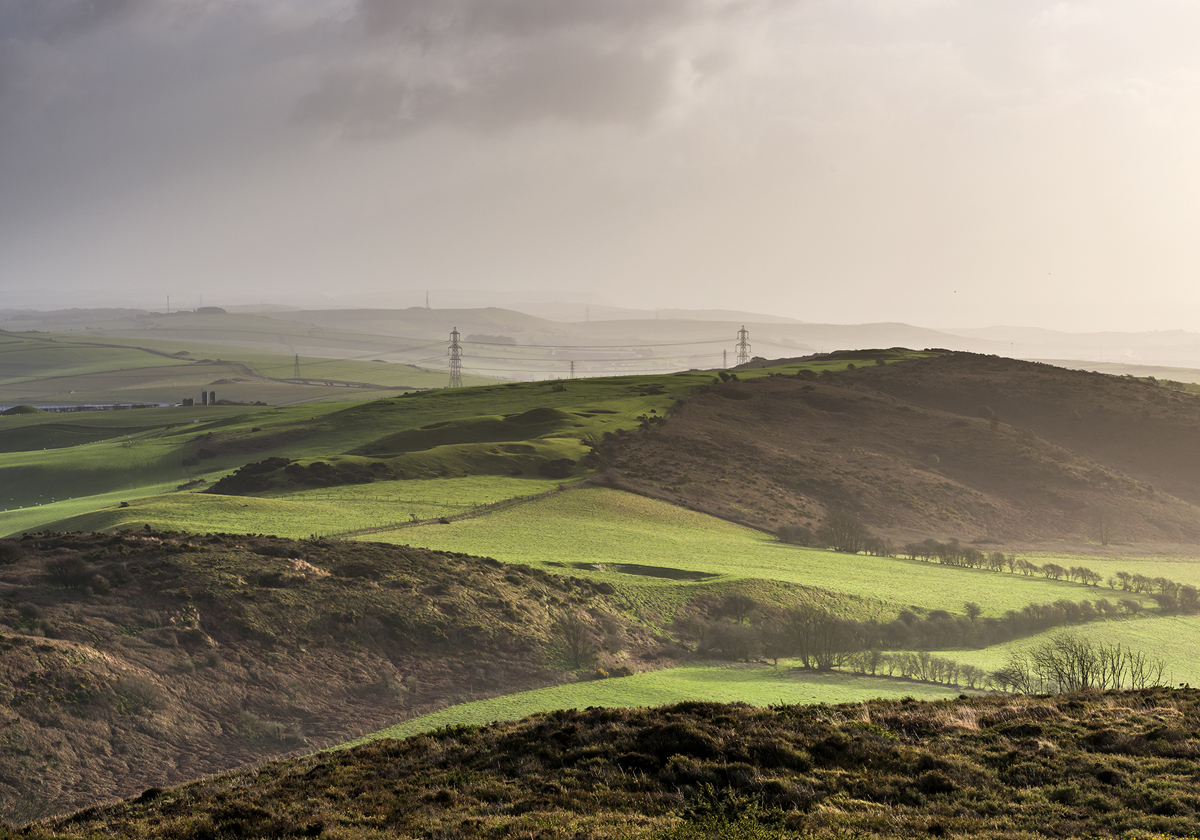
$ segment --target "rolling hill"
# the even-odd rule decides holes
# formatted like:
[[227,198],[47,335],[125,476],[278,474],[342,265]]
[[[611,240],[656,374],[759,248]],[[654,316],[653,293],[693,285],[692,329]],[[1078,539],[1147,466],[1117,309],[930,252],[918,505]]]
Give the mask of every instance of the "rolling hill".
[[601,618],[632,655],[660,645],[654,633],[626,617],[606,586],[457,554],[387,546],[221,534],[192,536],[144,531],[134,534],[46,534],[0,544],[0,702],[6,716],[0,753],[0,798],[4,820],[28,819],[130,795],[152,785],[174,784],[276,755],[319,748],[449,703],[557,683],[572,672],[562,664],[556,622],[577,612]]
[[1194,544],[1200,537],[1200,397],[1151,383],[1001,358],[951,352],[889,364],[873,364],[873,353],[841,355],[859,360],[856,369],[816,376],[806,372],[712,385],[677,404],[670,420],[622,437],[608,446],[611,469],[599,480],[772,531],[785,524],[816,525],[832,512],[847,512],[896,539],[952,537],[998,541],[1098,541],[1098,523],[1105,520],[1121,542]]
[[[5,515],[9,532],[86,529],[86,534],[35,533],[0,544],[0,690],[9,725],[2,777],[28,817],[177,783],[271,756],[336,743],[407,717],[486,696],[545,686],[588,673],[592,657],[567,658],[561,619],[573,613],[588,626],[605,667],[659,668],[698,657],[757,659],[793,610],[814,609],[909,651],[969,648],[976,618],[999,640],[1073,623],[1110,639],[1140,636],[1156,646],[1171,634],[1194,631],[1195,618],[1156,604],[1152,591],[1116,591],[1078,582],[785,545],[770,536],[782,525],[819,525],[835,512],[850,512],[893,540],[958,537],[1005,550],[1080,546],[1104,514],[1127,556],[1170,543],[1177,556],[1110,559],[1098,567],[1110,576],[1126,568],[1194,586],[1192,551],[1200,532],[1193,469],[1200,398],[1162,385],[971,354],[893,349],[810,357],[718,375],[701,371],[447,389],[348,405],[153,409],[71,418],[33,413],[0,419],[0,475],[25,504],[54,503]],[[205,816],[198,795],[147,793],[121,820],[148,807],[166,831],[205,836],[311,805],[276,805],[266,787],[242,816]],[[646,836],[694,836],[706,826],[652,793]],[[789,813],[828,808],[826,797],[781,804],[746,786],[736,800]],[[843,801],[861,789],[813,776],[802,782]],[[1150,808],[1121,800],[1110,811],[1131,810],[1128,827],[1152,825]],[[194,824],[152,810],[179,800],[196,805]],[[581,810],[561,830],[609,831]],[[659,778],[632,750],[610,761]],[[452,831],[451,825],[384,821],[407,830]],[[329,829],[321,808],[304,817],[303,830]],[[793,818],[793,829],[823,831],[833,825]],[[885,791],[862,800],[908,808]],[[1054,788],[1075,784],[1084,799],[1101,794],[1067,777]],[[479,832],[508,831],[514,823],[483,821]],[[437,797],[451,787],[438,783],[410,794]],[[995,668],[996,652],[962,651]],[[144,499],[186,477],[183,490]],[[1090,563],[1052,554],[1037,562]],[[291,542],[261,534],[313,535]],[[447,768],[463,753],[451,744]],[[362,540],[426,545],[391,547]]]

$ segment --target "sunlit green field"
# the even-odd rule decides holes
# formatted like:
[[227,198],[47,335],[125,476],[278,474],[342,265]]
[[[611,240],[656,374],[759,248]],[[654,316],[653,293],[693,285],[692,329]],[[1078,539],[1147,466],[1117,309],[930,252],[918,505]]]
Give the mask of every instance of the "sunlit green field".
[[958,661],[991,670],[1003,666],[1012,652],[1021,652],[1038,645],[1064,631],[1106,644],[1119,644],[1167,663],[1164,683],[1200,685],[1200,616],[1166,616],[1150,615],[1091,623],[1075,627],[1061,628],[1008,643],[977,651],[957,651],[944,654]]
[[[319,431],[321,417],[343,407],[335,403],[269,410],[226,407],[145,409],[60,415],[46,414],[0,417],[0,441],[11,435],[41,443],[48,448],[0,453],[0,485],[6,493],[4,508],[28,508],[51,500],[80,499],[119,491],[129,494],[125,499],[140,498],[203,476],[224,473],[253,459],[255,447],[269,455],[273,448],[285,446],[291,451],[306,452],[306,439]],[[224,441],[223,453],[190,467],[182,463],[189,453],[198,449],[210,433]],[[46,511],[46,518],[31,524],[23,513],[20,526],[6,527],[10,520],[0,513],[0,531],[9,532],[56,520],[55,511]],[[277,441],[266,427],[270,421],[286,431],[309,428],[314,434],[293,434]],[[98,437],[98,441],[73,445],[72,439]],[[91,509],[103,507],[111,502],[98,498]],[[261,422],[263,432],[253,432]]]
[[[202,478],[212,481],[249,462],[279,455],[293,460],[361,463],[363,449],[407,478],[536,475],[539,463],[558,458],[577,460],[588,453],[587,444],[616,429],[637,427],[641,415],[666,412],[673,400],[712,379],[701,373],[662,377],[624,377],[563,383],[514,383],[477,388],[447,389],[364,403],[317,403],[278,408],[194,407],[61,415],[37,414],[0,417],[0,483],[9,491],[11,507],[28,507],[52,498],[74,498],[122,490],[144,497],[166,483]],[[279,518],[278,511],[247,503],[239,507],[240,521],[230,522],[230,530],[269,533]],[[153,520],[159,526],[177,530],[194,530],[197,518],[174,501]],[[298,531],[306,535],[325,529],[328,505],[313,507],[311,525]],[[369,514],[367,527],[399,522],[417,509],[400,516]],[[188,468],[182,462],[204,446],[216,454]],[[47,446],[3,453],[7,429],[17,446]],[[91,527],[118,527],[122,520],[90,519]],[[296,502],[294,519],[304,517],[299,506],[308,502],[285,494],[285,501]],[[52,516],[33,524],[23,515],[20,528],[55,522]],[[530,412],[549,420],[520,420]],[[407,498],[384,487],[387,498]],[[119,424],[138,422],[136,430]]]
[[[569,480],[539,478],[538,465],[555,458],[581,459],[607,433],[636,428],[646,415],[666,415],[674,402],[713,380],[711,372],[504,384],[425,392],[358,403],[309,403],[280,407],[193,407],[63,415],[27,414],[0,418],[0,535],[43,527],[65,530],[140,529],[266,533],[298,538],[316,535],[416,545],[486,556],[611,583],[633,618],[667,628],[675,610],[699,595],[720,596],[732,587],[765,603],[793,603],[799,593],[839,614],[889,620],[902,610],[962,612],[965,602],[980,603],[986,617],[1062,599],[1132,598],[1152,607],[1150,598],[1108,588],[896,559],[869,557],[784,545],[767,534],[640,496],[595,487],[548,494],[587,475],[582,465]],[[188,321],[202,340],[229,340],[220,349],[166,337],[166,327],[153,325],[132,349],[11,338],[0,344],[0,387],[70,389],[77,383],[100,384],[126,401],[177,374],[180,398],[204,386],[226,396],[260,389],[319,388],[348,392],[343,386],[303,386],[270,381],[292,376],[295,357],[237,345],[238,330],[251,346],[250,320]],[[439,712],[483,716],[438,719],[427,726],[511,717],[565,705],[651,705],[682,699],[744,700],[757,703],[839,701],[889,693],[941,696],[942,688],[837,675],[800,680],[765,669],[684,668],[673,671],[548,689],[530,699],[497,698],[479,711]],[[275,456],[347,466],[379,460],[405,479],[325,488],[277,489],[241,497],[172,491],[192,478],[214,482],[241,465]],[[1170,661],[1174,680],[1200,682],[1192,662],[1200,662],[1200,620],[1152,617],[1087,624],[1080,632],[1132,645]],[[1091,568],[1107,577],[1119,570],[1200,585],[1200,561],[1184,558],[1099,558],[1037,553],[1029,561]],[[302,376],[399,386],[414,369],[370,359],[315,359],[301,356]],[[945,652],[960,661],[992,668],[1004,663],[1011,645],[987,650]],[[289,323],[279,334],[309,340],[313,327]],[[347,353],[354,337],[316,330]],[[846,360],[824,360],[780,369],[842,367]],[[96,344],[135,343],[129,339],[97,338]],[[630,573],[636,565],[664,576]],[[202,447],[213,451],[202,460],[193,458]],[[450,524],[417,524],[445,517]]]
[[[1200,557],[1174,556],[1090,556],[1084,557],[1043,552],[1032,552],[1025,556],[1031,562],[1037,564],[1053,563],[1067,567],[1084,566],[1102,575],[1106,580],[1119,571],[1143,575],[1150,578],[1161,577],[1200,588]],[[1127,593],[1122,592],[1119,582],[1111,590],[1106,582],[1102,582],[1100,588],[1108,591],[1107,597],[1126,597]]]
[[626,677],[572,683],[460,704],[379,731],[341,746],[348,746],[383,737],[400,738],[450,725],[479,725],[502,720],[512,720],[548,710],[592,707],[649,707],[685,701],[743,702],[755,705],[836,703],[857,702],[879,697],[933,699],[956,697],[961,693],[959,688],[890,678],[860,677],[839,673],[790,672],[782,665],[778,669],[764,665],[746,666],[693,666],[636,674]]
[[481,510],[484,506],[512,498],[539,494],[559,487],[559,482],[545,479],[474,476],[463,478],[384,482],[374,484],[304,490],[273,497],[213,495],[193,492],[171,493],[131,501],[128,494],[110,495],[108,506],[53,521],[51,528],[60,531],[91,531],[117,528],[136,529],[149,525],[156,530],[235,533],[248,531],[298,539],[361,532],[418,519],[459,516]]
[[[541,565],[553,571],[565,564],[576,574],[598,576],[617,584],[631,579],[616,568],[622,564],[661,567],[723,576],[727,579],[764,579],[829,589],[858,597],[888,602],[895,608],[941,609],[961,614],[965,602],[978,602],[986,615],[997,616],[1032,603],[1111,597],[1110,590],[1041,578],[788,546],[760,532],[662,502],[610,489],[590,488],[557,495],[481,518],[371,535],[373,541],[402,543],[490,556],[505,562]],[[651,586],[653,578],[637,577],[640,585]]]
[[[120,503],[133,501],[145,493],[166,493],[175,489],[175,483],[138,487],[136,492],[118,490],[77,499],[54,499],[47,497],[44,503],[36,503],[19,509],[3,507],[14,503],[11,498],[5,498],[0,506],[0,536],[42,528],[46,523],[68,520],[90,514],[98,508],[110,508],[118,511]],[[81,527],[75,530],[95,530]]]

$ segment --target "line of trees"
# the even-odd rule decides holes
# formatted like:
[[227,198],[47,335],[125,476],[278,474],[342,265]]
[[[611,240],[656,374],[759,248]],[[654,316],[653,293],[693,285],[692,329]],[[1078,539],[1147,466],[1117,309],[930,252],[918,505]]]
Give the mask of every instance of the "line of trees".
[[943,610],[931,610],[923,617],[906,610],[891,622],[862,621],[841,617],[815,605],[783,610],[767,607],[740,593],[729,596],[712,611],[713,618],[695,618],[681,628],[696,639],[696,653],[741,661],[763,657],[773,660],[788,658],[799,660],[802,668],[824,670],[847,666],[858,653],[882,650],[924,651],[951,648],[983,648],[1055,628],[1140,612],[1141,603],[1130,598],[1114,604],[1106,599],[1072,601],[1065,599],[1045,604],[1031,604],[998,617],[981,617],[982,609],[974,602],[964,605],[965,614],[955,615]]
[[1007,555],[999,551],[987,552],[953,539],[943,542],[932,539],[907,543],[897,552],[888,540],[874,534],[856,517],[840,513],[831,515],[815,532],[803,525],[784,525],[777,530],[777,536],[782,542],[813,547],[824,547],[847,553],[865,553],[877,556],[899,557],[952,566],[983,569],[1031,577],[1039,574],[1048,580],[1075,582],[1096,587],[1105,582],[1110,589],[1149,595],[1164,613],[1200,613],[1200,589],[1165,578],[1119,571],[1106,578],[1092,569],[1082,566],[1064,566],[1051,562],[1036,564],[1012,554]]
[[1043,694],[1087,690],[1140,689],[1163,685],[1165,661],[1121,645],[1097,642],[1064,632],[1027,651],[1012,654],[1003,668],[992,671],[923,652],[900,652],[886,653],[876,650],[861,651],[847,657],[846,667],[855,673],[866,675],[882,675],[1023,694]]
[[1056,627],[1141,610],[1140,603],[1131,599],[1114,604],[1105,599],[1032,604],[998,618],[981,618],[978,604],[967,603],[964,616],[933,610],[923,618],[907,611],[891,622],[861,621],[841,617],[813,604],[786,610],[768,608],[742,594],[728,596],[713,612],[715,618],[693,620],[684,628],[697,638],[697,653],[734,659],[797,659],[800,668],[824,672],[842,667],[863,675],[888,676],[1021,693],[1049,693],[1090,689],[1139,688],[1162,684],[1164,662],[1118,644],[1103,644],[1063,632],[1026,652],[1013,655],[1003,668],[991,671],[929,653],[929,649],[953,647],[985,647]]

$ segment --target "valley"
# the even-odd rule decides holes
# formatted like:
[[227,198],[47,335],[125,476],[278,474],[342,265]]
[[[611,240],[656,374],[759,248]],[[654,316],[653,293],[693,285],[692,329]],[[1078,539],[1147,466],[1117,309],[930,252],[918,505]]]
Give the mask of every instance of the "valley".
[[[1102,646],[1122,646],[1159,664],[1164,685],[1199,684],[1200,499],[1192,478],[1200,456],[1200,395],[1144,377],[1114,376],[950,350],[847,350],[728,369],[436,386],[444,375],[403,361],[300,357],[323,376],[292,376],[299,356],[262,347],[264,336],[286,336],[301,321],[231,318],[174,332],[135,317],[125,337],[110,320],[53,338],[5,334],[0,391],[25,405],[119,393],[130,401],[205,388],[230,396],[215,404],[62,413],[24,408],[0,415],[0,702],[7,715],[3,819],[16,824],[198,779],[260,761],[414,735],[507,732],[517,718],[564,720],[556,710],[747,702],[772,708],[891,708],[920,700],[958,704],[944,714],[975,719],[974,705],[1017,702],[992,677],[1066,635]],[[385,318],[357,336],[345,321],[313,317],[287,348],[349,353],[355,342],[389,342]],[[830,522],[852,522],[866,541],[847,551],[830,547]],[[692,822],[651,819],[640,836],[690,836]],[[759,806],[795,810],[756,788],[720,787]],[[922,741],[903,727],[883,727],[916,750]],[[1190,708],[1186,691],[1163,708]]]

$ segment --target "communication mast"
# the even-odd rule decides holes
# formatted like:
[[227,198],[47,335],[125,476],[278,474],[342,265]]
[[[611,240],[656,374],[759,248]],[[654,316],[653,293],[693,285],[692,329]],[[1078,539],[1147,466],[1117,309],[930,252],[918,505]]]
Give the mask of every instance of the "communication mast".
[[299,357],[296,353],[294,361],[293,379],[300,379],[300,368]]
[[455,388],[462,387],[461,371],[462,365],[462,348],[460,342],[460,334],[455,326],[450,335],[450,346],[448,350],[449,357],[450,377],[449,388]]
[[737,354],[735,363],[739,366],[749,363],[751,359],[751,349],[749,341],[749,334],[744,325],[738,332],[738,341],[736,347]]

